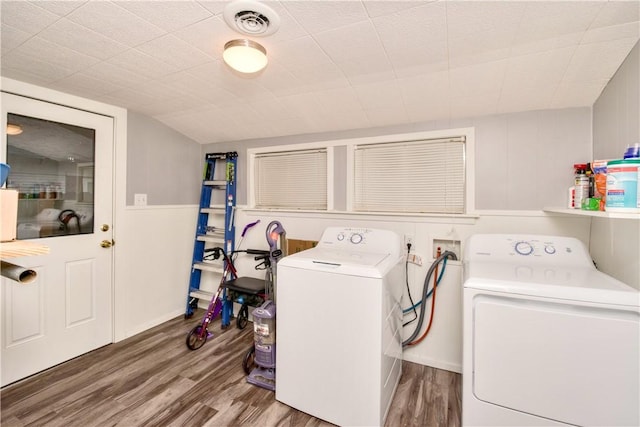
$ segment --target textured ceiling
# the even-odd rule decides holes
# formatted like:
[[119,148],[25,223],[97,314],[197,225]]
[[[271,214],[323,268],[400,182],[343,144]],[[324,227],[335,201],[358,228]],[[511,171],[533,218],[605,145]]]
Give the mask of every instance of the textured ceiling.
[[156,119],[201,143],[373,127],[540,109],[591,106],[640,37],[640,1],[264,1],[282,20],[278,32],[256,39],[268,50],[269,64],[264,71],[249,78],[235,74],[220,60],[224,42],[241,36],[227,26],[221,13],[229,2],[212,1],[1,1],[1,72],[2,76],[128,108]]

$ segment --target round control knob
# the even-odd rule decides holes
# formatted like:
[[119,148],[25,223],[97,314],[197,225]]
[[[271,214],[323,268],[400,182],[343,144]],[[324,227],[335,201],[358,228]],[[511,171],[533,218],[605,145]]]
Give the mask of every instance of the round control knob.
[[550,245],[545,245],[544,251],[548,254],[555,254],[556,252],[556,250],[554,246]]
[[523,241],[519,242],[517,242],[515,246],[515,250],[518,254],[523,255],[529,255],[533,253],[533,247],[530,243]]
[[337,240],[339,241],[343,241],[345,236],[344,235],[343,233],[339,233],[337,236]]
[[362,243],[363,237],[361,234],[356,234],[358,233],[354,234],[353,234],[350,239],[351,243],[356,244]]

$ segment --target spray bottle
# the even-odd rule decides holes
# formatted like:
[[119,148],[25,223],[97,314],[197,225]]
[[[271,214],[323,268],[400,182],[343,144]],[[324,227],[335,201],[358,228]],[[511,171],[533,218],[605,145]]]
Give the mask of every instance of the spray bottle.
[[574,185],[575,189],[574,208],[577,209],[582,209],[582,206],[586,201],[589,197],[590,182],[589,178],[586,174],[587,166],[586,164],[574,164],[575,175],[574,176]]

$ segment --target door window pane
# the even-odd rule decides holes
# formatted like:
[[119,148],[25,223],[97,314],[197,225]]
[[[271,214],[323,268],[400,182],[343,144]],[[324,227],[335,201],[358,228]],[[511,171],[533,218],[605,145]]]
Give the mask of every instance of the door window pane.
[[6,187],[16,189],[19,193],[18,210],[17,239],[29,239],[77,234],[93,233],[95,130],[62,123],[38,119],[10,113],[7,117],[7,123],[18,126],[23,132],[7,136],[7,162],[11,167]]

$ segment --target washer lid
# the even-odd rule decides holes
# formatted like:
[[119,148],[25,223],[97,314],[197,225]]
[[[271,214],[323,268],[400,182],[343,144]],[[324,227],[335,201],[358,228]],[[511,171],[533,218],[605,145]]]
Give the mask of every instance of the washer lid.
[[558,299],[598,303],[604,303],[640,307],[640,292],[633,288],[593,268],[575,268],[557,267],[550,265],[535,266],[486,262],[465,263],[464,270],[465,278],[464,287],[482,290]]
[[377,265],[390,255],[388,254],[376,253],[358,252],[330,249],[315,248],[295,254],[298,259],[308,262],[314,263],[335,264],[353,266],[363,266],[372,267]]
[[313,270],[328,271],[343,274],[372,277],[381,277],[381,265],[391,254],[346,251],[333,249],[329,250],[317,247],[294,254],[285,257],[278,262],[278,267],[287,266],[302,268]]

